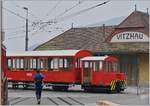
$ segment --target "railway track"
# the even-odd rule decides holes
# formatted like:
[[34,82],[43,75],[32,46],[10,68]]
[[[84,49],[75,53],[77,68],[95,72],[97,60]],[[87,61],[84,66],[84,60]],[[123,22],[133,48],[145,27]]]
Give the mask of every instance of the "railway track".
[[[78,98],[72,97],[43,97],[41,101],[41,105],[70,105],[68,106],[73,105],[81,105],[82,106],[86,104],[82,102],[84,101],[79,100]],[[36,98],[32,97],[18,97],[14,98],[9,98],[9,105],[36,105]]]

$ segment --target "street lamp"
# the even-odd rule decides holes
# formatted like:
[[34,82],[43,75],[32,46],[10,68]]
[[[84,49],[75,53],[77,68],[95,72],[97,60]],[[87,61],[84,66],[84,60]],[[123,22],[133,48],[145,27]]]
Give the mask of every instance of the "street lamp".
[[25,43],[25,51],[28,51],[28,8],[26,7],[24,7],[22,8],[26,10],[26,30]]

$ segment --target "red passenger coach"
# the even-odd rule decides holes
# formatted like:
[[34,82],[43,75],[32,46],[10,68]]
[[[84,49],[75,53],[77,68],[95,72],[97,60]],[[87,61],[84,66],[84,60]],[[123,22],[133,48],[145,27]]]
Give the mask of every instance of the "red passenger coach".
[[35,74],[37,69],[41,71],[45,77],[44,80],[45,83],[47,83],[47,85],[51,85],[55,90],[58,89],[68,89],[69,85],[72,84],[81,84],[81,72],[80,59],[84,57],[91,56],[92,56],[92,52],[91,52],[87,50],[53,50],[49,51],[35,51],[19,52],[7,53],[7,62],[8,66],[7,73],[8,81],[11,82],[13,88],[17,88],[19,85],[23,85],[24,89],[28,87],[30,83],[33,83]]
[[115,91],[119,92],[124,90],[126,85],[126,79],[125,74],[120,72],[119,67],[119,59],[117,57],[111,56],[93,56],[89,57],[85,57],[81,59],[82,63],[82,76],[83,76],[81,80],[82,84],[81,84],[83,89],[86,91],[94,89],[105,89],[111,92],[114,91]]

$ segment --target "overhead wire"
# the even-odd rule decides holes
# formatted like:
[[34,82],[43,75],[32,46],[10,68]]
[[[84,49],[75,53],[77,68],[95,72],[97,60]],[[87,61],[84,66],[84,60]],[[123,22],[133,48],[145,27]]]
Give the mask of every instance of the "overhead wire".
[[63,0],[59,0],[56,4],[57,5],[55,5],[50,9],[51,10],[47,12],[46,16],[47,16],[51,13],[54,12],[54,11],[57,7],[62,1]]
[[9,12],[21,18],[22,19],[26,19],[26,18],[17,13],[14,12],[4,7],[1,7],[8,12]]
[[8,40],[16,38],[22,38],[26,36],[22,35],[20,36],[16,36],[7,38]]
[[[90,10],[105,4],[109,2],[110,1],[106,1],[97,5],[95,5],[91,7],[84,9],[75,13],[73,13],[70,15],[62,17],[59,18],[59,17],[54,20],[57,20],[57,22],[60,21],[58,22],[63,21],[69,18],[74,17],[74,16],[79,15]],[[39,30],[42,29],[48,25],[46,24],[41,27],[40,28]],[[37,33],[38,31],[38,30],[34,32],[33,35]]]
[[[59,17],[65,14],[73,9],[82,3],[84,1],[81,2],[80,0],[78,3],[74,5],[70,8],[65,11],[57,16],[58,17]],[[47,26],[49,24],[45,24],[45,25],[42,26],[38,29],[40,30]],[[32,35],[35,35],[38,31],[39,30],[35,31]],[[56,8],[58,5],[58,3],[60,3],[59,1],[54,7]],[[56,19],[51,19],[50,21],[46,22],[49,23],[51,20],[54,20]],[[54,22],[55,22],[56,21],[54,21]]]
[[[34,31],[35,29],[35,28],[40,26],[40,25],[47,23],[50,23],[48,22],[42,22],[41,19],[33,14],[28,10],[28,14],[33,17],[36,18],[38,18],[40,20],[36,22],[32,22],[32,25]],[[13,5],[16,6],[18,8],[23,9],[23,7],[19,5],[15,4]],[[58,4],[56,5],[55,6],[53,9],[54,11],[54,8],[56,8]],[[61,0],[58,2],[61,3],[59,2],[63,0]],[[14,3],[14,2],[13,1],[13,3]],[[38,26],[38,25],[39,25],[39,26]]]
[[[23,10],[23,7],[17,4],[14,4],[14,2],[10,3],[14,5],[14,6]],[[38,17],[37,16],[33,14],[28,10],[28,14],[34,18],[40,18]]]
[[82,3],[84,2],[82,1],[83,2],[80,1],[74,5],[70,8],[67,9],[63,12],[56,17],[58,17],[62,16],[76,7]]
[[69,18],[73,17],[77,15],[79,15],[92,9],[96,8],[109,2],[110,1],[106,1],[106,2],[101,3],[97,5],[87,8],[77,12],[71,14],[67,16],[66,16],[56,19],[58,21],[63,21]]
[[[1,8],[5,10],[6,10],[6,11],[15,15],[16,16],[20,17],[22,19],[26,20],[26,18],[22,16],[18,13],[14,12],[11,10],[4,7]],[[29,20],[28,20],[31,24],[33,22]]]
[[[79,15],[92,9],[100,6],[109,2],[110,1],[105,1],[107,2],[104,2],[94,6],[88,8],[77,12],[75,13],[70,14],[72,15],[65,16],[60,18],[58,16],[57,20],[62,21],[77,15]],[[33,35],[37,33],[37,32],[44,28],[48,25],[49,25],[48,22],[43,25],[44,26],[38,27],[40,28],[31,34]],[[60,15],[62,15],[74,8],[78,5],[79,5],[79,3],[77,4],[70,8],[71,9],[67,11],[62,14]]]
[[25,24],[24,26],[12,27],[3,28],[3,30],[13,30],[18,29],[25,28]]

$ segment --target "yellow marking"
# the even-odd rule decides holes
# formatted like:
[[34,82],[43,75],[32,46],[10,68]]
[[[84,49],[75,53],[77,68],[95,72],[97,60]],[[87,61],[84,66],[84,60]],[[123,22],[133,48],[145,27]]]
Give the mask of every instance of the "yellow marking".
[[113,90],[114,86],[114,80],[112,81],[111,90]]
[[114,80],[113,89],[114,90],[115,90],[116,80]]

